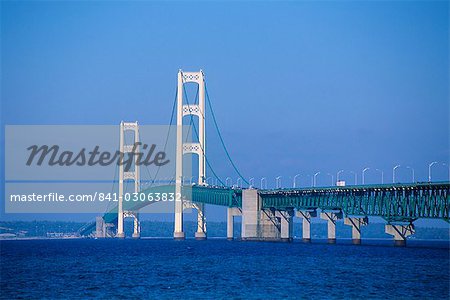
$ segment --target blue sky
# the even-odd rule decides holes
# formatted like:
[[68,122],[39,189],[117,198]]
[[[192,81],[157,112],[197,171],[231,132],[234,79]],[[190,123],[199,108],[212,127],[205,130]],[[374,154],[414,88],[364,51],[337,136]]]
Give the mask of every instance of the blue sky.
[[[417,181],[427,181],[428,163],[432,161],[449,162],[449,5],[447,1],[409,1],[231,2],[121,2],[117,1],[81,2],[9,2],[1,1],[1,124],[8,124],[117,124],[122,120],[137,120],[142,124],[168,124],[175,90],[177,70],[204,70],[210,95],[220,127],[231,154],[244,177],[269,178],[269,185],[275,185],[275,177],[281,175],[283,184],[291,186],[294,174],[335,173],[341,169],[347,170],[341,177],[351,183],[353,177],[348,171],[356,171],[360,180],[362,168],[367,167],[384,169],[386,182],[392,180],[392,167],[398,164],[414,167]],[[225,158],[209,118],[207,130],[208,156],[218,174],[238,178]],[[435,180],[448,180],[446,167],[434,166]],[[411,181],[409,169],[399,168],[398,181]],[[372,170],[366,173],[366,182],[380,182],[379,174]],[[318,175],[317,185],[329,185],[330,176]]]

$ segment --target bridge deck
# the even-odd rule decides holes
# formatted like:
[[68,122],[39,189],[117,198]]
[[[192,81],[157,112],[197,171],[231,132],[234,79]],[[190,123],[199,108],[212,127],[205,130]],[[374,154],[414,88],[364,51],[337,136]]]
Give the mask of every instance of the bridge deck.
[[[260,190],[259,193],[262,199],[262,208],[284,210],[289,209],[306,210],[310,209],[333,210],[341,210],[345,215],[364,216],[375,216],[382,217],[389,221],[411,221],[421,218],[443,219],[449,222],[450,200],[450,182],[439,182],[435,183],[394,184],[372,185],[360,185],[356,186],[304,188],[267,190]],[[183,186],[182,193],[185,198],[194,202],[231,207],[242,207],[242,190],[225,187],[195,186]],[[152,187],[142,191],[141,193],[175,193],[175,185],[165,185]],[[131,201],[124,201],[124,210],[135,211],[156,201],[135,202]],[[104,214],[105,223],[117,223],[117,206]],[[83,228],[83,232],[90,230],[96,225],[92,224]]]

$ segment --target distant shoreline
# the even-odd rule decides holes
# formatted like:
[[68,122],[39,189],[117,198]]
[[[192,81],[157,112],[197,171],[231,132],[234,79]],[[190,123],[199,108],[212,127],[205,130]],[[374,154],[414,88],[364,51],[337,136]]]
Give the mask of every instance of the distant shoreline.
[[[30,222],[24,221],[20,222],[0,221],[0,240],[17,240],[50,239],[75,239],[84,238],[79,236],[79,230],[86,224],[81,222],[56,222],[42,221]],[[141,236],[146,239],[171,239],[173,236],[173,222],[145,221],[141,221]],[[450,241],[450,236],[449,227],[443,228],[428,227],[416,226],[414,235],[407,239],[413,241]],[[362,239],[367,241],[380,240],[389,240],[393,237],[385,233],[385,224],[381,223],[372,223],[362,228]],[[208,222],[207,229],[209,239],[220,239],[227,237],[227,226],[226,222]],[[311,225],[311,236],[313,240],[327,239],[327,223],[315,223]],[[346,241],[351,239],[351,228],[342,222],[336,222],[336,236],[338,240]],[[197,222],[185,220],[184,225],[184,230],[187,237],[193,237],[197,229]],[[294,238],[301,239],[302,231],[302,224],[295,222],[293,225],[293,234]],[[234,222],[234,236],[238,238],[241,234],[241,222]],[[133,230],[131,222],[126,222],[124,228],[127,236],[131,236]],[[94,232],[85,233],[92,236]],[[110,233],[114,236],[114,231]]]
[[[4,241],[25,240],[82,240],[80,239],[89,240],[113,240],[116,238],[105,238],[83,237],[67,237],[63,238],[53,237],[55,238],[47,237],[12,237],[10,238],[0,238],[0,242]],[[421,242],[446,242],[450,244],[450,239],[416,239],[412,237],[408,239],[408,241]],[[141,237],[140,240],[168,240],[173,239],[173,237],[165,236],[157,236],[155,237]],[[392,238],[363,238],[362,241],[392,241]],[[311,240],[313,244],[315,241],[326,242],[328,238],[315,238]],[[226,240],[226,237],[208,237],[208,240]],[[353,238],[338,238],[337,241],[351,241]],[[294,237],[294,241],[302,241],[302,237]],[[187,237],[186,240],[195,240],[195,237]],[[136,240],[127,236],[126,240]],[[235,241],[240,241],[240,238],[235,238]]]

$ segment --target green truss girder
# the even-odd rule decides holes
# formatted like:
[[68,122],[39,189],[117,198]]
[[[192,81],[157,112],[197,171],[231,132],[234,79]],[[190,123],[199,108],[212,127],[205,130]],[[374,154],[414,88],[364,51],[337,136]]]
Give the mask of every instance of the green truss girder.
[[[306,188],[291,189],[259,190],[262,201],[262,207],[268,209],[300,209],[340,210],[347,216],[379,216],[390,222],[395,221],[411,221],[421,218],[450,220],[450,182],[438,182],[436,183],[395,184],[350,186],[340,187]],[[231,207],[242,207],[242,190],[219,187],[195,186],[183,186],[182,191],[183,197],[194,202]],[[166,185],[152,187],[144,190],[140,193],[175,193],[175,185]],[[124,201],[124,210],[135,211],[156,201],[148,201],[128,202]],[[104,220],[108,223],[117,223],[117,206],[104,214]],[[95,227],[95,223],[82,229],[86,231]]]
[[288,208],[303,209],[341,210],[345,215],[366,216],[376,216],[384,218],[389,221],[410,221],[421,218],[443,219],[448,221],[450,208],[450,184],[447,182],[429,183],[405,184],[353,186],[339,187],[273,190],[261,191],[261,195],[264,208],[284,209]]

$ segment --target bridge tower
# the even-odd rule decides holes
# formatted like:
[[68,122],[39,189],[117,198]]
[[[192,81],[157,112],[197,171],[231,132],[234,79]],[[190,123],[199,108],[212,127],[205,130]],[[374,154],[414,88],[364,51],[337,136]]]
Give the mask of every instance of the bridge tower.
[[[132,171],[128,170],[124,171],[124,163],[119,163],[119,186],[118,219],[116,238],[125,238],[124,229],[124,218],[128,217],[132,217],[134,220],[133,238],[140,238],[140,225],[138,211],[132,211],[124,210],[123,206],[124,188],[124,180],[134,180],[134,193],[140,193],[140,167],[138,163],[138,156],[133,154],[134,162],[134,170]],[[122,154],[121,160],[125,160],[126,153],[131,153],[135,154],[139,153],[139,127],[138,122],[122,122],[120,124],[120,144],[119,149]],[[134,134],[134,142],[131,144],[125,144],[125,131],[132,131]]]
[[[183,179],[183,155],[190,153],[198,155],[198,178],[197,182],[200,186],[205,184],[205,117],[205,88],[204,75],[202,69],[198,72],[184,72],[180,69],[178,73],[177,98],[177,133],[176,166],[176,194],[181,194]],[[195,239],[206,239],[206,225],[204,211],[204,204],[188,202],[183,199],[175,202],[175,218],[174,239],[184,239],[185,235],[183,229],[183,210],[186,208],[197,208],[197,230],[195,234]],[[183,142],[183,117],[188,115],[195,115],[199,118],[198,133],[198,141],[189,143]],[[198,100],[198,104],[189,103],[183,104],[184,84],[191,82],[197,83],[199,87]]]

